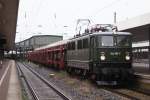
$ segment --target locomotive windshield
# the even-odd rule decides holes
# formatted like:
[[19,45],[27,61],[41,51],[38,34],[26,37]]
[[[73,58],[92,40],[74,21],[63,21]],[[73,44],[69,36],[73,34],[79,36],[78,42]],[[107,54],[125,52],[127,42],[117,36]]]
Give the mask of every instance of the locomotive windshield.
[[130,46],[130,37],[128,36],[123,35],[119,35],[117,36],[98,36],[98,47],[107,46],[120,46],[118,47],[122,46],[120,47],[125,46]]
[[117,46],[130,46],[130,40],[129,36],[117,36],[117,40],[116,38],[117,42]]
[[114,42],[113,37],[114,36],[102,36],[101,39],[101,46],[113,46],[114,44],[113,40]]

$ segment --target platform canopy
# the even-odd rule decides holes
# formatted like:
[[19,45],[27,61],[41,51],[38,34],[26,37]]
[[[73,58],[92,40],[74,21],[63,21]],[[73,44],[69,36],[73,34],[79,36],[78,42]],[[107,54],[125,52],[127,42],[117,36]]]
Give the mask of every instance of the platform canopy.
[[19,4],[19,0],[0,0],[0,49],[4,49],[8,50],[13,48],[15,41],[16,30],[17,22],[18,8]]
[[124,30],[133,28],[141,26],[144,26],[150,24],[150,13],[147,13],[139,16],[133,17],[135,18],[128,19],[124,21],[118,23],[117,25],[119,30]]
[[133,38],[134,42],[142,41],[146,41],[148,40],[149,42],[150,38],[150,13],[147,13],[142,15],[129,19],[128,19],[124,21],[120,22],[117,24],[119,32],[120,31],[127,31],[132,33],[133,34]]

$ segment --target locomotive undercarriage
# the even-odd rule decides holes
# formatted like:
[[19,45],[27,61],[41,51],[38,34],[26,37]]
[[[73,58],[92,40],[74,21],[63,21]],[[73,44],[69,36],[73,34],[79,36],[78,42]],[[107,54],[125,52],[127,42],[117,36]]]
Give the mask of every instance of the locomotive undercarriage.
[[121,64],[117,63],[102,63],[100,64],[96,63],[98,64],[93,64],[93,66],[91,66],[89,70],[85,69],[81,69],[73,67],[67,67],[67,72],[72,75],[76,75],[81,76],[79,77],[86,79],[84,78],[88,78],[92,79],[92,80],[97,82],[97,84],[102,85],[113,85],[128,84],[128,82],[132,81],[133,77],[133,71],[131,67],[131,64],[129,63],[119,63]]
[[73,75],[74,74],[86,77],[88,73],[88,70],[86,69],[81,69],[73,67],[69,67],[66,69],[68,73]]
[[133,71],[130,64],[127,63],[127,64],[120,63],[122,64],[116,63],[105,63],[103,64],[95,64],[95,66],[93,66],[93,71],[92,78],[95,78],[96,82],[101,85],[114,85],[123,84],[127,82],[127,83],[132,80],[133,75]]

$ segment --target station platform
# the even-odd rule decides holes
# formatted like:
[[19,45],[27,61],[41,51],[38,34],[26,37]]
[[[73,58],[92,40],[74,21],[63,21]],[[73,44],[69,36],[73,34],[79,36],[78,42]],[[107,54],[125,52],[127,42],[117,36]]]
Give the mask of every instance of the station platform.
[[14,60],[10,60],[7,59],[3,60],[2,66],[1,64],[0,66],[0,100],[22,100],[22,96],[20,84],[18,77],[17,71],[16,67],[15,62]]
[[133,61],[132,65],[135,72],[137,73],[150,75],[150,71],[149,60],[141,60],[137,61]]

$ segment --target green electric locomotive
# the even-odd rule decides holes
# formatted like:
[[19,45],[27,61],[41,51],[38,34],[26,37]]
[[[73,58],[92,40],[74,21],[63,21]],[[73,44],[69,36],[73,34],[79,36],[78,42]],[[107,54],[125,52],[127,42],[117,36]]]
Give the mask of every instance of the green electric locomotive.
[[119,83],[126,82],[130,79],[133,74],[132,65],[132,40],[131,42],[132,37],[131,33],[125,32],[121,32],[113,31],[113,26],[111,25],[99,25],[99,27],[94,28],[90,30],[88,28],[83,35],[78,35],[78,36],[71,39],[69,41],[67,44],[66,58],[67,64],[67,71],[70,73],[75,73],[79,74],[83,76],[89,76],[97,82],[98,84],[107,85],[109,84],[116,85]]

